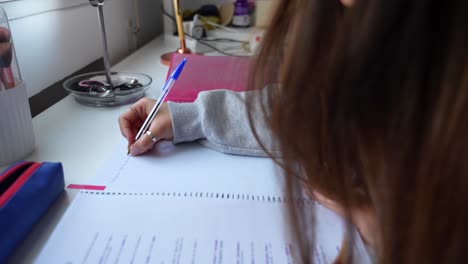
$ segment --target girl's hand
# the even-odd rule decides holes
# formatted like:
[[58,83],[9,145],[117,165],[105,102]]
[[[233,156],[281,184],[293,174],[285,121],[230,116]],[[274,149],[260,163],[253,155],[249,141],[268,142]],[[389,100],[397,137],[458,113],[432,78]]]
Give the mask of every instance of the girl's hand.
[[[149,114],[156,101],[148,98],[142,98],[132,106],[119,117],[119,126],[122,134],[128,141],[129,152],[132,156],[136,156],[146,152],[152,148],[155,143],[149,135],[143,134],[138,141],[135,142],[135,137]],[[155,117],[148,130],[158,140],[172,140],[173,138],[172,118],[167,103],[163,103],[160,107]]]

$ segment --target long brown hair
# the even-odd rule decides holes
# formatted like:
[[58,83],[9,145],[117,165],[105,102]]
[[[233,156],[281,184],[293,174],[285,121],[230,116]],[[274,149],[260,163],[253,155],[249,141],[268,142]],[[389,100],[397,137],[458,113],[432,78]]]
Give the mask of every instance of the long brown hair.
[[[299,178],[306,188],[316,190],[342,205],[348,214],[355,208],[371,208],[375,215],[378,231],[377,259],[379,263],[452,263],[465,261],[468,251],[468,1],[356,0],[352,8],[345,8],[336,0],[285,0],[279,1],[255,64],[250,84],[251,89],[258,89],[266,84],[278,83],[269,87],[266,96],[251,97],[247,104],[252,109],[260,105],[268,125],[278,141],[282,156],[275,158],[289,176],[289,190],[293,191],[294,181]],[[301,223],[301,213],[293,210],[293,225],[299,240],[304,243],[304,228],[314,228]],[[308,262],[311,252],[302,252],[303,261]]]

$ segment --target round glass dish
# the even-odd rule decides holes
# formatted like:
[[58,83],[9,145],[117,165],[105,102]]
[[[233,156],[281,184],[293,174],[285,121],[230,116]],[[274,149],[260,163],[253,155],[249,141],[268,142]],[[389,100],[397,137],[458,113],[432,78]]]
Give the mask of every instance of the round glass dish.
[[105,76],[105,72],[91,72],[72,77],[64,82],[63,85],[64,89],[73,95],[76,101],[86,105],[99,107],[120,105],[132,103],[143,97],[146,91],[151,85],[152,81],[151,77],[145,74],[137,73],[113,72],[111,73],[111,77],[114,89],[110,89],[108,88]]

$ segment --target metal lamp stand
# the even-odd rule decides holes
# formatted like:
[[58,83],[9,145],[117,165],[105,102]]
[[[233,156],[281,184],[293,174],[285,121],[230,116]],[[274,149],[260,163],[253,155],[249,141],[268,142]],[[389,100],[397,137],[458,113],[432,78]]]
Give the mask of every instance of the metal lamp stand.
[[105,72],[93,72],[75,76],[65,81],[63,85],[65,89],[73,95],[77,101],[86,105],[95,106],[111,106],[131,103],[139,99],[144,96],[146,90],[150,87],[152,80],[148,75],[137,73],[111,72],[111,67],[110,63],[104,18],[104,14],[103,9],[105,0],[88,0],[92,6],[97,8],[103,49],[103,60]]

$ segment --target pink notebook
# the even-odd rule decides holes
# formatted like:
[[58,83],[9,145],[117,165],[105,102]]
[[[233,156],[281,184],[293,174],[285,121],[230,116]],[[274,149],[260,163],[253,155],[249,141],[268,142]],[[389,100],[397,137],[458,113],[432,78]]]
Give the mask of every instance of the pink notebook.
[[175,83],[170,92],[164,101],[185,102],[193,102],[197,97],[199,92],[209,90],[226,89],[236,91],[245,91],[249,72],[250,58],[244,57],[214,56],[191,55],[183,54],[174,54],[172,58],[167,78],[174,69],[183,58],[187,58],[186,64],[179,78]]

